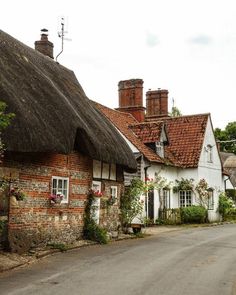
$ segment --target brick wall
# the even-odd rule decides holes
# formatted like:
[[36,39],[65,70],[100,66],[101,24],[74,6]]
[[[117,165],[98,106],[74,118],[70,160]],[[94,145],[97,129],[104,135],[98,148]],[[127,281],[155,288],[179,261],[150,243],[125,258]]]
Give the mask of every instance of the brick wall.
[[[124,190],[124,184],[122,181],[118,182],[112,181],[103,181],[102,183],[104,195],[101,199],[100,205],[100,209],[99,224],[104,228],[113,236],[114,232],[118,232],[121,228],[120,215],[120,197]],[[111,186],[116,186],[117,188],[117,200],[113,203],[110,198],[110,190]]]
[[[77,153],[73,153],[69,155],[42,153],[29,154],[23,153],[8,153],[5,155],[3,167],[6,176],[14,178],[11,185],[21,188],[28,197],[22,201],[16,201],[12,199],[10,203],[9,222],[9,241],[12,251],[24,252],[33,247],[40,246],[44,246],[48,243],[71,243],[82,237],[83,221],[84,209],[88,191],[91,186],[92,176],[92,159]],[[69,177],[69,200],[68,204],[61,204],[51,205],[49,198],[51,191],[51,182],[52,176]]]

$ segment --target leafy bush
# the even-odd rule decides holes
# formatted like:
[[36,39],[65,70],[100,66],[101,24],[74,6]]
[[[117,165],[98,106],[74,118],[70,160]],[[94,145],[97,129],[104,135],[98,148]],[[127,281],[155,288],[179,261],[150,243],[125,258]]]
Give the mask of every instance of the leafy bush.
[[136,217],[140,219],[143,211],[143,207],[144,205],[142,201],[140,200],[140,196],[144,193],[145,189],[145,184],[142,180],[138,179],[133,179],[129,187],[126,187],[124,194],[121,197],[120,201],[121,219],[123,227],[127,227],[131,224],[132,220]]
[[236,220],[236,208],[230,208],[228,209],[227,209],[225,214],[224,216],[224,220],[233,221],[231,220]]
[[92,219],[88,220],[90,221],[85,222],[84,233],[84,237],[90,240],[95,241],[101,244],[107,244],[108,242],[108,238],[107,231],[103,228],[102,228]]
[[186,207],[180,208],[181,220],[182,223],[202,223],[206,222],[207,214],[207,210],[202,206],[188,206],[190,207]]
[[226,195],[235,202],[236,202],[236,190],[234,189],[227,189],[226,191]]
[[226,214],[232,216],[236,216],[236,208],[230,208],[228,209]]
[[83,233],[85,238],[90,240],[95,241],[101,244],[107,244],[108,242],[108,238],[107,231],[99,226],[94,219],[94,201],[95,197],[93,192],[91,190],[88,194],[87,205],[86,203],[85,212],[84,226]]
[[219,203],[218,210],[219,212],[222,216],[223,220],[225,219],[225,215],[226,215],[228,209],[232,208],[233,204],[233,202],[225,193],[221,193],[219,196]]

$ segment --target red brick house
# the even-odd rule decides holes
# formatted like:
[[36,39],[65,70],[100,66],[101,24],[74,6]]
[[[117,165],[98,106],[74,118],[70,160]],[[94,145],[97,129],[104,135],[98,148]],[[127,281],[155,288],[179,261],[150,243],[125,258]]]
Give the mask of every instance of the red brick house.
[[[18,201],[14,200],[9,202],[3,191],[0,196],[0,213],[7,212],[8,216],[8,235],[10,247],[12,251],[24,252],[33,247],[49,243],[70,243],[82,237],[84,211],[88,190],[92,188],[104,192],[104,198],[116,198],[110,212],[101,206],[98,212],[98,222],[110,232],[117,230],[119,226],[119,197],[123,189],[123,171],[136,171],[136,161],[127,144],[114,127],[90,102],[72,71],[59,64],[53,60],[52,43],[48,41],[47,36],[44,32],[40,41],[36,41],[36,50],[30,48],[2,31],[0,31],[0,100],[6,102],[8,107],[7,111],[14,113],[15,117],[10,125],[2,135],[6,150],[3,162],[0,168],[0,177],[8,177],[10,188],[21,189],[27,197],[23,200]],[[51,202],[50,195],[61,193],[63,199],[59,205]],[[43,54],[37,51],[41,50]]]

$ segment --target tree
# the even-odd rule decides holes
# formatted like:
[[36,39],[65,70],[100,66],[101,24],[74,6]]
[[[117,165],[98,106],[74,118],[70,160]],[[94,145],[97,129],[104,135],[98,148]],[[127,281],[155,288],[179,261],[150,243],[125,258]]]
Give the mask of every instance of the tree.
[[177,117],[182,116],[181,112],[180,111],[177,107],[173,106],[170,113],[168,114],[172,117]]
[[216,128],[214,131],[215,136],[217,141],[221,142],[220,143],[220,151],[231,152],[235,154],[236,154],[236,121],[232,122],[229,122],[226,127],[225,130],[221,130],[220,128]]

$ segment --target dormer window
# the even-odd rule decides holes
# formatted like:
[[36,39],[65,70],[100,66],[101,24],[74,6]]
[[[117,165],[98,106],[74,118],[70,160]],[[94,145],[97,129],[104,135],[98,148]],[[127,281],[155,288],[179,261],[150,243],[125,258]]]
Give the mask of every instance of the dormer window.
[[161,141],[155,143],[155,145],[156,153],[162,158],[164,158],[164,147],[163,142],[159,142]]
[[211,145],[207,145],[206,149],[207,155],[207,161],[208,163],[212,163],[213,161],[213,147]]

